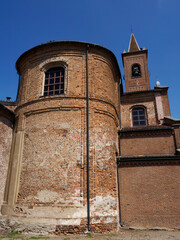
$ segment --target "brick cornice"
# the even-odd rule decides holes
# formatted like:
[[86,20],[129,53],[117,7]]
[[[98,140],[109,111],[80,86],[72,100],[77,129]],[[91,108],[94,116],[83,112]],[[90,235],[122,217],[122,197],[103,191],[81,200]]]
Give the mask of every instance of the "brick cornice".
[[164,126],[160,125],[162,126],[154,126],[138,127],[126,128],[119,130],[118,134],[122,137],[121,138],[135,137],[152,136],[167,136],[172,135],[173,129],[175,128],[168,126]]
[[157,88],[149,90],[137,91],[131,92],[127,92],[123,93],[121,97],[124,97],[128,95],[128,96],[131,95],[137,95],[141,94],[139,95],[146,94],[150,94],[154,93],[167,91],[168,87],[166,88]]
[[[59,100],[70,99],[75,100],[73,99],[78,100],[79,99],[84,100],[86,100],[86,97],[70,96],[71,97],[63,96],[49,96],[47,97],[41,96],[37,99],[35,99],[22,104],[17,107],[15,111],[16,113],[22,108],[30,105],[36,103],[44,101],[55,100]],[[90,97],[89,100],[92,101],[97,102],[101,102],[105,104],[107,104],[112,107],[115,111],[117,116],[119,116],[116,108],[114,104],[110,101],[105,100],[97,98],[94,98]]]
[[162,155],[160,156],[139,156],[121,157],[117,157],[117,163],[118,167],[128,167],[145,166],[158,166],[175,165],[180,165],[180,156],[176,155]]

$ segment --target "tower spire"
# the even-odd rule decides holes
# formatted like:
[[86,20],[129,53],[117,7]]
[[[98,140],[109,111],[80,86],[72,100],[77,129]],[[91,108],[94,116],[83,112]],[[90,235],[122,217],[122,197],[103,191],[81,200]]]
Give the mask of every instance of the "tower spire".
[[130,52],[139,51],[140,49],[137,42],[133,33],[131,33],[131,36],[129,45],[128,52]]

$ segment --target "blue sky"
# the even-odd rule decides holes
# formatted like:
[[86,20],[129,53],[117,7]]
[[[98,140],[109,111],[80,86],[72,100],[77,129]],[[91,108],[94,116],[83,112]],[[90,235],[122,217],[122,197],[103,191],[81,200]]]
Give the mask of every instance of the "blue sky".
[[153,88],[157,80],[164,86],[169,86],[169,97],[171,109],[171,114],[173,117],[180,118],[180,98],[179,94],[180,84],[180,63],[179,59],[180,49],[180,0],[75,0],[0,0],[0,5],[1,9],[0,20],[1,38],[0,36],[1,56],[1,78],[0,99],[5,100],[7,96],[11,96],[14,101],[16,96],[18,80],[18,76],[15,69],[15,63],[18,57],[25,51],[37,45],[53,40],[71,40],[84,41],[99,44],[109,49],[114,53],[118,60],[122,76],[124,75],[121,57],[121,53],[125,50],[127,51],[129,43],[131,31],[131,23],[133,28],[133,32],[140,47],[145,47],[148,51],[148,61],[150,76],[151,87]]

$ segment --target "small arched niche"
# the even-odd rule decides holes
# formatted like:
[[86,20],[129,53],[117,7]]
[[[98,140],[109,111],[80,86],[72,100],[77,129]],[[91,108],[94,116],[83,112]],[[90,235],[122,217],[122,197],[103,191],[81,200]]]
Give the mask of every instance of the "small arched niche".
[[131,70],[131,74],[133,79],[134,78],[141,77],[141,69],[140,65],[136,63],[137,64],[133,64]]

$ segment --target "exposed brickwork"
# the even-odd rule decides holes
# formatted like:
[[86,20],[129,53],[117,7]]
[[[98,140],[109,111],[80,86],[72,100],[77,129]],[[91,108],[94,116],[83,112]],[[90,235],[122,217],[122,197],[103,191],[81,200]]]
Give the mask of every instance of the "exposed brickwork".
[[[131,92],[138,91],[149,90],[150,89],[149,76],[147,62],[147,50],[141,50],[143,51],[139,51],[130,53],[123,53],[122,55],[124,67],[125,79],[126,88],[126,92]],[[134,64],[138,64],[140,65],[141,73],[141,77],[132,77],[132,65]]]
[[[54,42],[38,46],[24,53],[18,60],[16,66],[21,78],[18,93],[18,103],[5,101],[0,101],[0,127],[1,131],[0,160],[0,169],[2,173],[0,177],[0,202],[2,214],[8,216],[7,221],[13,230],[19,228],[26,232],[64,234],[84,233],[87,229],[87,150],[86,93],[87,67],[88,69],[89,91],[89,152],[90,192],[90,219],[92,232],[106,232],[118,230],[120,218],[123,226],[132,227],[157,227],[178,228],[178,217],[177,213],[178,203],[178,166],[180,150],[180,140],[179,121],[165,116],[169,116],[170,112],[167,91],[169,87],[156,86],[154,90],[150,90],[147,60],[147,50],[139,49],[138,45],[130,49],[134,51],[122,54],[125,71],[126,93],[123,93],[121,84],[120,114],[119,109],[118,89],[120,74],[116,59],[110,51],[97,45],[74,42]],[[43,96],[45,72],[55,67],[63,67],[65,72],[64,81],[64,91],[63,95]],[[134,106],[144,107],[148,125],[136,127],[132,127],[132,110]],[[139,64],[141,71],[141,77],[132,77],[132,64]],[[14,112],[7,109],[15,110],[15,123],[13,139],[11,146]],[[12,156],[9,159],[10,147]],[[116,159],[119,167],[117,172]],[[7,170],[8,162],[10,162],[8,172]],[[88,66],[87,63],[87,49],[88,51]],[[4,195],[5,183],[6,181],[6,190]]]
[[[44,73],[43,66],[53,62],[65,62],[68,67],[67,74],[67,92],[66,96],[77,97],[85,97],[86,85],[86,50],[85,46],[83,46],[77,50],[77,46],[73,45],[68,45],[60,44],[62,45],[56,46],[56,50],[52,51],[52,46],[41,47],[41,52],[33,51],[22,59],[19,68],[21,75],[21,81],[18,99],[18,105],[20,105],[31,100],[36,99],[43,95]],[[92,49],[89,55],[89,89],[89,93],[90,97],[92,97],[107,100],[111,102],[116,106],[118,99],[118,95],[114,94],[114,91],[117,91],[118,87],[117,79],[117,69],[113,68],[113,62],[111,57],[105,52],[97,50],[96,51]]]
[[66,111],[61,111],[45,112],[28,116],[26,119],[26,124],[24,145],[22,167],[20,190],[19,192],[18,201],[34,203],[50,203],[65,204],[69,203],[74,204],[80,204],[82,196],[82,193],[80,192],[81,172],[82,146],[81,132],[77,130],[81,129],[81,111]]
[[132,127],[132,107],[137,106],[141,106],[145,107],[146,111],[147,119],[147,124],[150,125],[156,125],[158,121],[157,120],[156,110],[156,106],[153,92],[147,92],[145,93],[141,93],[127,94],[122,95],[121,100],[121,120],[122,118],[121,124],[122,122],[121,126],[122,128],[127,127]]
[[162,99],[162,103],[164,112],[164,116],[171,116],[169,104],[168,93],[167,95],[167,90],[166,90],[161,93]]
[[16,105],[17,105],[15,101],[0,101],[0,104],[2,104],[7,108],[12,111],[14,111],[16,107]]
[[153,131],[147,131],[142,129],[142,131],[138,132],[139,131],[131,132],[125,132],[120,134],[121,148],[121,152],[122,156],[135,156],[158,155],[163,155],[171,154],[169,155],[175,154],[176,149],[175,148],[174,142],[174,138],[172,134],[172,130],[168,130],[164,129],[165,130],[159,130],[157,129]]
[[[62,226],[57,226],[56,229],[55,233],[56,235],[63,234],[81,234],[86,232],[87,230],[87,224],[83,224],[85,225],[78,225],[80,226],[72,225],[66,226],[60,225]],[[108,232],[117,231],[117,223],[113,223],[109,224],[101,223],[103,224],[91,224],[91,232],[96,233]]]
[[141,106],[145,107],[146,111],[147,119],[147,124],[149,125],[153,125],[162,124],[165,116],[170,116],[170,111],[168,97],[167,92],[167,88],[163,89],[158,89],[156,88],[153,90],[141,92],[135,92],[126,94],[126,93],[121,96],[121,111],[122,127],[132,127],[132,107],[137,106]]
[[180,126],[175,127],[175,131],[174,129],[175,134],[176,148],[179,149],[180,149]]
[[4,196],[5,192],[5,187],[7,176],[7,175],[9,160],[11,146],[13,129],[13,121],[1,108],[0,110],[0,151],[0,208],[3,203]]
[[[18,68],[21,74],[21,82],[19,88],[18,105],[16,111],[16,124],[17,122],[16,137],[21,139],[18,141],[22,143],[21,156],[18,164],[21,166],[21,170],[17,176],[19,180],[16,193],[17,197],[13,205],[12,214],[15,216],[44,218],[44,216],[54,219],[58,219],[59,225],[67,223],[66,231],[72,230],[73,226],[81,225],[82,219],[87,219],[86,192],[86,92],[86,49],[83,44],[78,50],[72,45],[60,44],[52,50],[51,46],[42,47],[38,52],[32,52],[24,57],[19,64]],[[90,194],[91,216],[97,220],[92,224],[97,224],[97,228],[100,232],[105,228],[111,229],[114,223],[117,227],[117,220],[118,216],[117,195],[116,157],[118,150],[118,129],[119,125],[118,112],[118,84],[117,77],[118,71],[113,65],[112,56],[102,49],[96,51],[90,48],[88,57],[89,87],[89,134],[90,140],[89,144],[90,156]],[[43,97],[44,71],[48,65],[52,67],[58,64],[66,64],[65,77],[65,95]],[[12,161],[16,161],[16,153]],[[103,221],[107,226],[103,228]],[[20,148],[16,146],[14,149]]]
[[[165,116],[170,116],[170,111],[168,97],[167,93],[168,87],[156,86],[154,90],[150,90],[148,71],[146,50],[139,50],[136,47],[136,51],[122,54],[125,75],[126,93],[122,94],[121,99],[121,130],[119,130],[121,154],[122,161],[119,165],[120,207],[122,225],[129,227],[148,227],[157,228],[155,227],[179,228],[179,202],[177,197],[179,184],[178,179],[179,170],[178,161],[165,160],[165,156],[170,156],[174,157],[179,154],[179,121],[168,118],[165,119]],[[147,120],[147,126],[142,127],[133,127],[132,122],[132,109],[135,105],[145,107]],[[141,77],[132,77],[132,64],[139,64],[141,71]],[[149,158],[157,158],[156,162],[145,160]],[[158,160],[158,156],[163,157],[164,161]],[[163,123],[171,127],[162,126]],[[143,156],[144,161],[140,161]]]
[[[139,227],[158,228],[162,228],[166,226],[168,228],[179,228],[179,218],[180,214],[179,209],[180,205],[179,204],[179,166],[163,165],[156,166],[158,165],[152,163],[148,166],[144,165],[139,162],[139,166],[137,165],[133,166],[134,162],[127,167],[120,167],[119,170],[120,195],[121,207],[121,218],[123,226]],[[171,160],[169,160],[169,164],[171,164]]]

